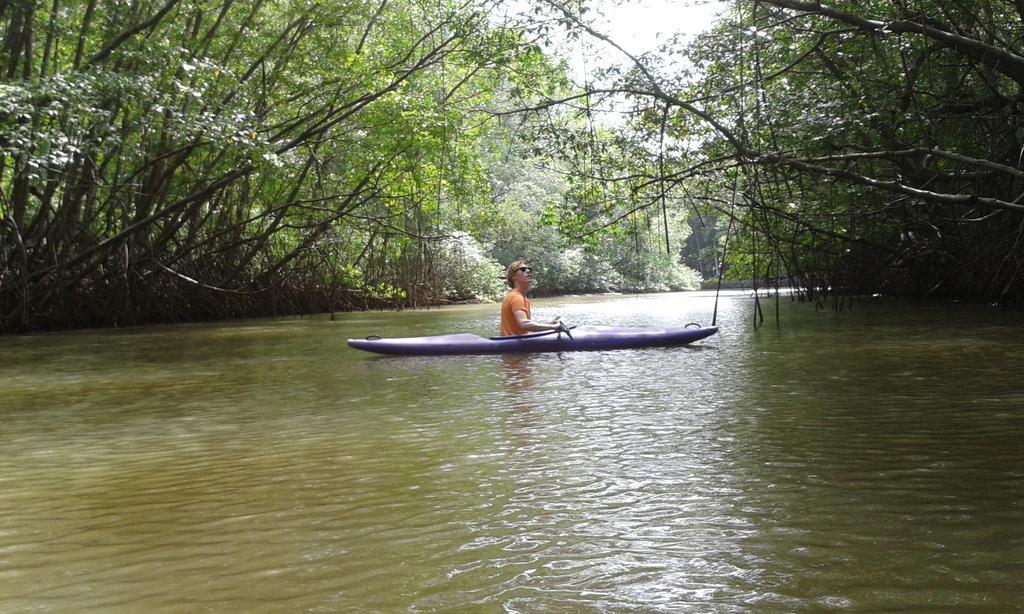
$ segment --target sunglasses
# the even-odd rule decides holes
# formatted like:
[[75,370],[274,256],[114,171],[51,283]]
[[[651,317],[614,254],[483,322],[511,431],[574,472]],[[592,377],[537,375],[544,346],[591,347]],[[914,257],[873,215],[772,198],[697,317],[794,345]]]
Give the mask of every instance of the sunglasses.
[[532,271],[531,267],[525,266],[516,269],[517,272],[523,272],[532,273]]

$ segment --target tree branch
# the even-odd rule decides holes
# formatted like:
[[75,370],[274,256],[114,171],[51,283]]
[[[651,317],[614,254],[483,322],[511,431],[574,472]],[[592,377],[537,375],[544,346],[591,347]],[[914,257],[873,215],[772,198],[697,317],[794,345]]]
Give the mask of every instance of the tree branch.
[[988,197],[983,197],[972,194],[948,194],[915,188],[894,180],[890,181],[881,180],[847,171],[818,165],[778,155],[779,156],[766,156],[752,161],[757,164],[768,165],[782,165],[812,174],[842,179],[853,184],[865,186],[888,192],[907,195],[930,201],[957,206],[980,207],[1018,212],[1024,212],[1024,205]]
[[168,2],[158,11],[148,19],[134,27],[124,31],[103,49],[88,59],[88,64],[98,64],[103,62],[122,44],[138,33],[146,30],[158,24],[163,17],[178,4],[180,0],[168,0]]
[[981,62],[1024,87],[1024,57],[978,40],[955,33],[931,23],[925,23],[912,19],[904,19],[887,21],[869,19],[850,13],[825,6],[816,1],[790,0],[762,0],[768,4],[780,8],[802,11],[826,17],[832,20],[852,25],[866,31],[880,34],[889,33],[913,33],[950,45],[965,55]]

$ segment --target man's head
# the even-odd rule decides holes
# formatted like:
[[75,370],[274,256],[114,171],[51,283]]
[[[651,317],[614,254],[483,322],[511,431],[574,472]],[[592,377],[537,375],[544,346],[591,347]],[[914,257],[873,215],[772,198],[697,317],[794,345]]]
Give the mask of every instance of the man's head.
[[508,266],[506,273],[506,283],[511,288],[516,288],[516,276],[525,275],[527,279],[532,279],[532,271],[528,261],[521,259],[517,259]]

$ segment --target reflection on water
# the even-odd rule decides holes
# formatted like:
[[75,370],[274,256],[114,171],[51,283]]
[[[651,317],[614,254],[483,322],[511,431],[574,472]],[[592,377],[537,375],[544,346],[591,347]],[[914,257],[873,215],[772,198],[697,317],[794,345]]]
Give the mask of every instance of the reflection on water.
[[[957,306],[929,307],[861,303],[842,315],[784,302],[781,327],[750,328],[750,299],[733,294],[718,309],[722,333],[691,347],[585,353],[429,358],[376,357],[343,348],[346,337],[470,331],[489,335],[498,322],[494,305],[405,313],[349,314],[332,323],[323,318],[5,338],[0,374],[0,612],[101,610],[110,612],[175,611],[510,610],[514,611],[887,609],[1012,610],[1024,600],[1024,444],[1020,314]],[[713,297],[697,294],[597,300],[590,298],[535,301],[535,313],[588,324],[677,325],[709,319]]]

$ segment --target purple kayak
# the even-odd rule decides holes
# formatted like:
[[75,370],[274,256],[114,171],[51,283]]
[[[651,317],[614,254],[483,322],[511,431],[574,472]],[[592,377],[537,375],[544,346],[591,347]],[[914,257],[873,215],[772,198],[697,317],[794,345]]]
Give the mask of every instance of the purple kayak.
[[349,339],[348,346],[358,349],[387,355],[448,355],[612,350],[689,344],[712,335],[719,331],[716,327],[636,328],[597,326],[578,326],[567,330],[543,332],[511,337],[495,337],[487,338],[468,333],[421,337]]

